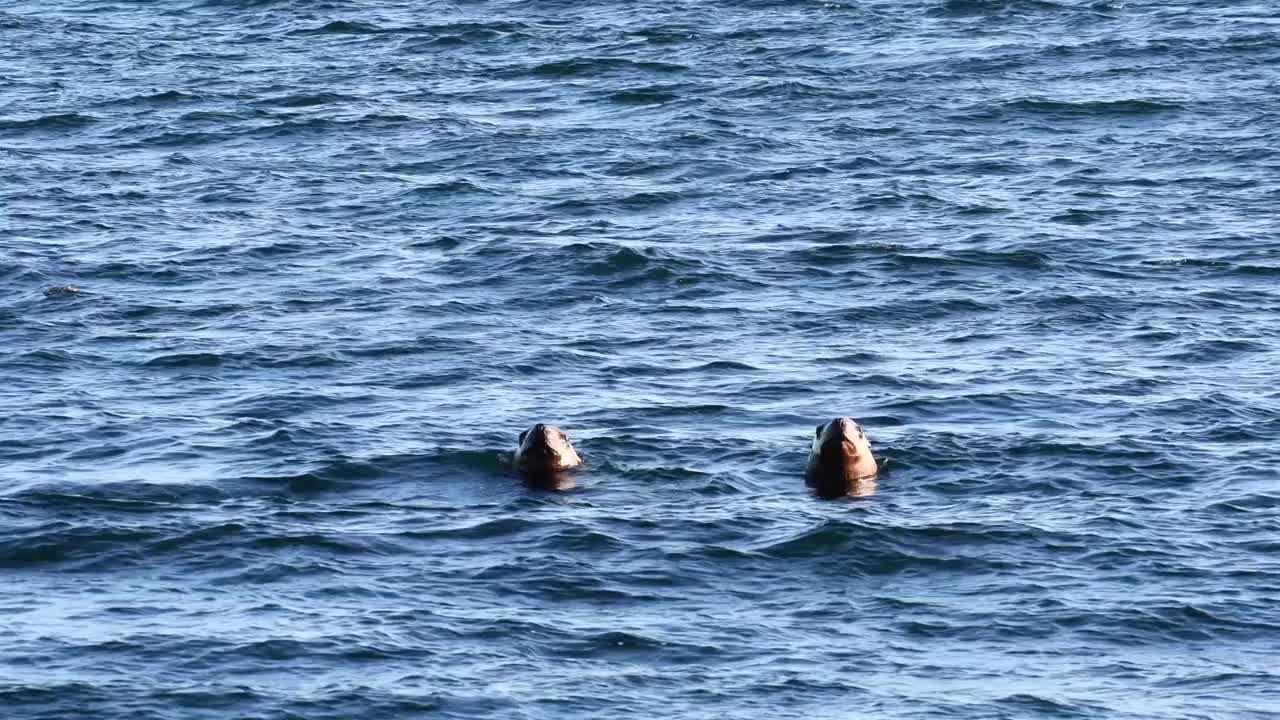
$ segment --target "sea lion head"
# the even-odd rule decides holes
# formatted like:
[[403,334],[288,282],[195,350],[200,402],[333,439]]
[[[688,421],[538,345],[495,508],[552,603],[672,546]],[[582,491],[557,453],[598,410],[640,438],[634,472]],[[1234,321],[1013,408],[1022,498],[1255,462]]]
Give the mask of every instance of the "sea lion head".
[[521,433],[518,441],[519,445],[516,454],[516,463],[521,471],[531,474],[547,474],[567,470],[578,466],[582,462],[566,434],[557,427],[540,423]]
[[806,472],[806,481],[821,491],[834,492],[838,487],[842,494],[847,494],[850,487],[860,481],[875,477],[878,468],[869,443],[861,426],[850,418],[840,417],[816,427]]

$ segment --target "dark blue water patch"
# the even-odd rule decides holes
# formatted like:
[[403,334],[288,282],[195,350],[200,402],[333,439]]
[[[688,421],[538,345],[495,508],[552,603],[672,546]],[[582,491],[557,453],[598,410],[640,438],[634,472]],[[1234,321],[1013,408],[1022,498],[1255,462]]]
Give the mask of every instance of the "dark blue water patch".
[[375,25],[365,23],[339,20],[335,20],[313,29],[295,30],[290,34],[301,35],[348,34],[367,34],[384,32],[384,30]]
[[136,108],[140,106],[155,105],[164,106],[182,103],[206,101],[205,97],[197,93],[185,92],[177,90],[164,90],[106,101],[102,105],[118,105]]
[[12,569],[24,569],[36,566],[59,565],[74,566],[79,563],[90,562],[99,554],[111,552],[117,548],[122,548],[121,552],[127,552],[156,537],[156,532],[122,527],[71,527],[64,524],[52,524],[39,527],[23,527],[24,537],[9,537],[0,553],[0,566]]
[[1050,13],[1072,9],[1070,5],[1044,1],[1032,0],[946,0],[931,11],[936,14],[956,16],[986,16],[1009,13],[1014,14],[1032,13],[1030,14]]
[[110,483],[90,487],[59,485],[38,486],[16,494],[4,496],[7,502],[26,503],[68,508],[77,511],[99,509],[115,512],[164,512],[172,509],[221,501],[226,498],[226,494],[214,487],[145,483]]
[[0,119],[0,133],[12,133],[72,130],[89,126],[97,122],[96,118],[90,115],[77,113],[60,113],[24,119],[15,118],[9,119]]
[[278,107],[293,108],[313,107],[325,105],[346,103],[359,100],[359,98],[335,93],[321,93],[317,94],[291,94],[259,101],[263,105]]
[[268,350],[261,353],[184,353],[156,355],[142,364],[148,368],[179,370],[197,368],[232,367],[250,369],[268,367],[282,368],[299,367],[322,367],[338,364],[337,358],[324,354],[280,357],[273,355]]
[[1179,104],[1152,100],[1132,99],[1104,101],[1070,102],[1037,99],[1016,100],[1006,105],[1009,110],[1026,113],[1041,113],[1051,115],[1056,118],[1080,116],[1123,116],[1153,114],[1185,110]]
[[540,64],[526,71],[534,75],[554,77],[585,75],[597,75],[611,73],[631,77],[637,73],[677,73],[689,70],[687,66],[674,63],[650,62],[639,62],[625,58],[595,57],[578,57],[571,59]]
[[654,85],[656,86],[638,86],[609,93],[605,97],[610,102],[623,105],[654,105],[670,103],[680,98],[680,94],[674,91],[678,89],[670,86]]

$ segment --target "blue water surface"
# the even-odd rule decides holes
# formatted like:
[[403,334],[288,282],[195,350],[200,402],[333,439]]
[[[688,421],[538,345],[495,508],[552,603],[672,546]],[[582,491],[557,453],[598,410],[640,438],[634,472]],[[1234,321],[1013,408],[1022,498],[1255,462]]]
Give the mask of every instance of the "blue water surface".
[[[1256,719],[1276,717],[1280,688],[1280,233],[1280,7],[1250,0],[752,0],[741,2],[299,0],[0,0],[0,713],[4,718],[261,719],[332,718],[973,718]],[[824,502],[800,477],[815,424],[841,414],[864,424],[883,467],[875,495]],[[509,468],[517,432],[538,420],[561,424],[587,462],[568,488],[528,488]]]

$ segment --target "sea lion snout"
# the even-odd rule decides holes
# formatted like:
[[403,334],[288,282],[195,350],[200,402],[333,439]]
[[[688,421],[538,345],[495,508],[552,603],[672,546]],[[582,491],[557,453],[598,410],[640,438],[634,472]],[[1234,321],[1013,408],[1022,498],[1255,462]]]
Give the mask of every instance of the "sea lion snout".
[[860,425],[848,417],[840,417],[818,426],[816,432],[817,437],[825,437],[833,439],[840,438],[852,440],[856,438],[864,437],[864,433]]

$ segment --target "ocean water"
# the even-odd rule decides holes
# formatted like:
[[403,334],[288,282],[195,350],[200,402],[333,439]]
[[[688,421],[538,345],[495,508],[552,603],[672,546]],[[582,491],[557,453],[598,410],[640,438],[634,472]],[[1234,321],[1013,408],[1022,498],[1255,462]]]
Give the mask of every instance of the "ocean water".
[[[0,0],[0,714],[5,718],[1119,718],[1273,718],[1280,709],[1280,233],[1280,8],[1270,2],[1187,0],[612,1]],[[875,495],[822,501],[800,477],[815,424],[844,414],[864,424],[883,468]],[[587,463],[564,487],[528,487],[509,469],[517,432],[540,420],[564,426]]]

